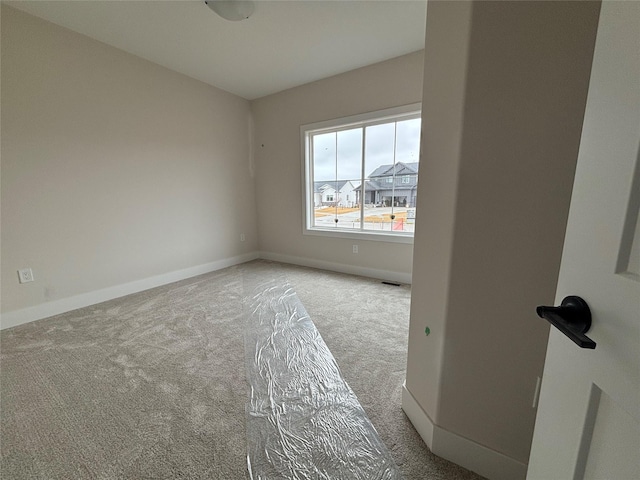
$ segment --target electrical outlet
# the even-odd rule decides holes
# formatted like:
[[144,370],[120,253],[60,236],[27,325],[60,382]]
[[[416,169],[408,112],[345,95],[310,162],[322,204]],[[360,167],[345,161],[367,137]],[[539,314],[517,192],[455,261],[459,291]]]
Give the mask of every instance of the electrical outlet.
[[33,282],[34,281],[34,277],[31,268],[24,268],[26,269],[22,269],[18,270],[19,281],[22,285],[24,283]]
[[358,245],[353,245],[352,248],[352,252],[355,254],[359,253],[358,252]]
[[245,241],[245,235],[246,234],[242,233],[240,235],[240,241],[243,242]]

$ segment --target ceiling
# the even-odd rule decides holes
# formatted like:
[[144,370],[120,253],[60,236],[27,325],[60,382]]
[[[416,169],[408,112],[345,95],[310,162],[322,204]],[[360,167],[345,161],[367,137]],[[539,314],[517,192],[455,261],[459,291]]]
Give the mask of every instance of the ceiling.
[[147,0],[131,1],[127,0],[41,1],[19,0],[4,3],[245,98],[253,99],[422,49],[424,45],[426,10],[426,0],[322,0],[256,1],[255,11],[249,19],[237,22],[224,20],[213,12],[200,0],[167,1]]

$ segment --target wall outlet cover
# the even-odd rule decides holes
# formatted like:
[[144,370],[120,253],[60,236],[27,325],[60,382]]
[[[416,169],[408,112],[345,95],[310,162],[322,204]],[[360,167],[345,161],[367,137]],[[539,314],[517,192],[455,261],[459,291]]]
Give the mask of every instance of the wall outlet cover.
[[34,280],[33,272],[32,272],[31,268],[24,268],[26,269],[22,269],[18,270],[19,281],[21,284],[24,283],[33,282]]

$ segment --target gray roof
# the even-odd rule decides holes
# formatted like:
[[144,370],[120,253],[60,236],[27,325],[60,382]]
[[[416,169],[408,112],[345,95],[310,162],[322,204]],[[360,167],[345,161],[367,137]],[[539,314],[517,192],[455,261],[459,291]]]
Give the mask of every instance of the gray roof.
[[416,190],[418,184],[410,185],[399,185],[391,186],[391,184],[380,183],[375,181],[367,180],[365,183],[365,192],[375,191],[384,192],[389,192],[394,191],[396,195],[402,195],[407,194]]
[[343,188],[346,183],[350,181],[353,183],[353,181],[349,180],[339,180],[335,181],[314,181],[314,193],[322,193],[324,189],[323,188],[325,185],[332,188],[336,191],[338,191]]
[[375,181],[371,180],[366,180],[365,185],[365,191],[379,191],[385,189],[389,187],[384,187],[379,183]]
[[419,162],[410,163],[398,162],[395,165],[393,164],[382,165],[375,169],[367,178],[386,177],[391,176],[395,174],[396,176],[403,175],[418,174]]

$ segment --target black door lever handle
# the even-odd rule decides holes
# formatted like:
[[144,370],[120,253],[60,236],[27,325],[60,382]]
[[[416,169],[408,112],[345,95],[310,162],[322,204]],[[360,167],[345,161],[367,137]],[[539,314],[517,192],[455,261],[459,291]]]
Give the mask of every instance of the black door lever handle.
[[582,348],[595,349],[596,343],[584,334],[591,328],[591,312],[586,302],[581,298],[577,296],[567,296],[562,301],[560,307],[537,306],[536,311],[539,317],[544,318]]

